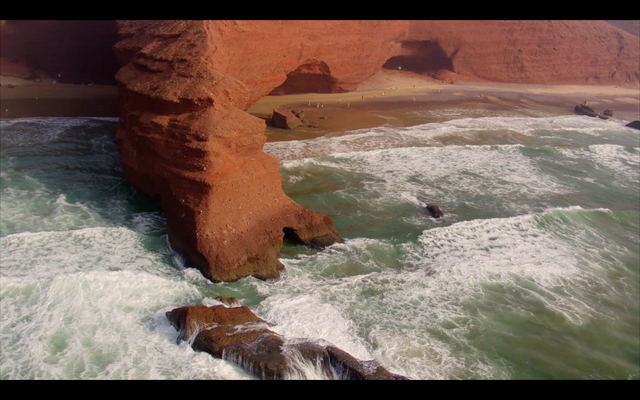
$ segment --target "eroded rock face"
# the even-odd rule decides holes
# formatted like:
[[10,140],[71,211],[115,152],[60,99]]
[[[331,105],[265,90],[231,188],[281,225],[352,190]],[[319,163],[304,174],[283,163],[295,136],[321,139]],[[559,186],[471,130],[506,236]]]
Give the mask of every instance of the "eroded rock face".
[[339,92],[355,90],[358,84],[376,73],[389,60],[442,75],[443,71],[465,79],[520,83],[638,83],[638,37],[600,21],[257,21],[118,21],[119,42],[113,47],[121,68],[117,74],[121,111],[116,135],[123,171],[129,183],[160,201],[166,216],[171,243],[212,281],[230,281],[249,276],[265,279],[278,277],[282,267],[277,258],[285,234],[299,243],[321,247],[342,241],[330,217],[303,208],[283,194],[278,174],[278,161],[263,153],[265,122],[244,111],[268,93]]
[[215,357],[234,362],[261,379],[272,380],[307,378],[303,364],[315,366],[316,374],[315,378],[349,380],[404,380],[408,378],[390,372],[374,360],[359,360],[349,354],[325,341],[294,338],[286,338],[270,330],[266,321],[258,317],[247,307],[228,308],[224,306],[193,306],[175,308],[165,314],[174,328],[179,331],[178,342],[184,340],[190,342],[194,350],[206,352]]
[[[321,248],[342,241],[330,217],[305,209],[288,198],[281,189],[277,160],[263,153],[265,122],[243,111],[288,79],[286,74],[316,58],[324,61],[323,71],[330,71],[334,84],[346,90],[374,74],[396,44],[396,39],[406,28],[406,22],[386,24],[376,21],[347,24],[337,21],[311,23],[300,21],[128,21],[118,23],[121,39],[114,48],[122,67],[117,74],[121,111],[116,137],[124,174],[131,184],[160,201],[167,219],[171,244],[213,281],[231,281],[248,276],[266,279],[278,277],[283,266],[277,260],[285,232],[290,232],[297,242]],[[343,56],[350,53],[354,57],[346,61]]]
[[[437,68],[450,69],[464,79],[511,83],[538,84],[640,84],[640,53],[639,38],[604,21],[557,20],[541,21],[461,21],[443,20],[439,21],[411,21],[404,44],[393,56],[411,56],[412,61],[424,58],[423,64],[412,65],[411,68],[422,68],[425,73],[436,72]],[[433,67],[423,65],[432,61]]]

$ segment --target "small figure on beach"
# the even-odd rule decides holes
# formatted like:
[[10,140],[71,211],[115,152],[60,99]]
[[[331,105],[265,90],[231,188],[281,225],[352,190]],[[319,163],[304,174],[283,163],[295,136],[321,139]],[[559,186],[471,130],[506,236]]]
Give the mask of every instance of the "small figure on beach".
[[321,103],[317,103],[316,108],[319,108],[320,104]]
[[364,96],[362,95],[361,99],[364,100]]
[[338,99],[338,103],[340,103],[341,99]]
[[311,102],[309,100],[308,102],[308,106],[310,106]]
[[385,96],[385,93],[387,92],[383,92],[382,95]]
[[413,99],[413,103],[414,101],[415,103],[416,99],[415,97],[411,98]]
[[347,108],[349,108],[350,103],[347,103]]

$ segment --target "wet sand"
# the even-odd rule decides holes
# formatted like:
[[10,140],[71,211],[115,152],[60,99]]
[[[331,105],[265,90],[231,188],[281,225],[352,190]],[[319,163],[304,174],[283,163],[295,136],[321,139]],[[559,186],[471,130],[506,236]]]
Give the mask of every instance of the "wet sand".
[[306,139],[343,131],[374,127],[386,124],[397,126],[406,126],[432,122],[416,116],[424,114],[411,112],[426,107],[432,108],[479,107],[489,110],[527,109],[555,112],[559,115],[573,115],[575,106],[585,101],[599,112],[609,109],[614,111],[614,118],[629,122],[640,119],[640,86],[552,85],[510,84],[482,82],[445,82],[410,72],[381,70],[377,75],[362,83],[357,91],[338,94],[302,94],[264,97],[247,111],[253,115],[268,121],[273,110],[279,107],[293,107],[305,111],[304,118],[317,127],[303,126],[290,130],[266,127],[267,141]]
[[[117,117],[119,112],[117,87],[113,85],[101,85],[89,86],[66,84],[54,84],[52,79],[43,80],[39,83],[18,78],[1,77],[0,96],[0,118],[49,117]],[[15,86],[10,89],[9,84]]]

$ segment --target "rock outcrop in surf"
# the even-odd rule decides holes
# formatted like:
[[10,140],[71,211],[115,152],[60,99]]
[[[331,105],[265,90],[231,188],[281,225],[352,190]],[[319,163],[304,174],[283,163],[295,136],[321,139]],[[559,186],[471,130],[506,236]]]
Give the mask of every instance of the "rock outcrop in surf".
[[640,120],[635,120],[625,125],[628,127],[638,129],[640,130]]
[[184,340],[189,342],[194,350],[208,353],[215,357],[234,362],[252,374],[264,380],[275,380],[309,378],[305,372],[310,368],[314,369],[312,379],[345,380],[408,380],[404,376],[393,374],[374,360],[359,360],[337,347],[326,341],[284,337],[269,329],[268,323],[254,314],[249,308],[244,306],[229,308],[223,306],[194,306],[175,308],[165,314],[174,328],[179,331],[178,342]]

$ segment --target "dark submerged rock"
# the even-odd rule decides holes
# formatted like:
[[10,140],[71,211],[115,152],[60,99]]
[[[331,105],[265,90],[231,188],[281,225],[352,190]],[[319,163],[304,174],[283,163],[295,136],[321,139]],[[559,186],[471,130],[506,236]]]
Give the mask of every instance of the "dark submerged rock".
[[640,120],[635,120],[626,125],[625,126],[633,128],[640,130]]
[[439,206],[431,204],[428,204],[426,207],[427,211],[430,213],[433,218],[439,218],[443,216],[443,213]]

